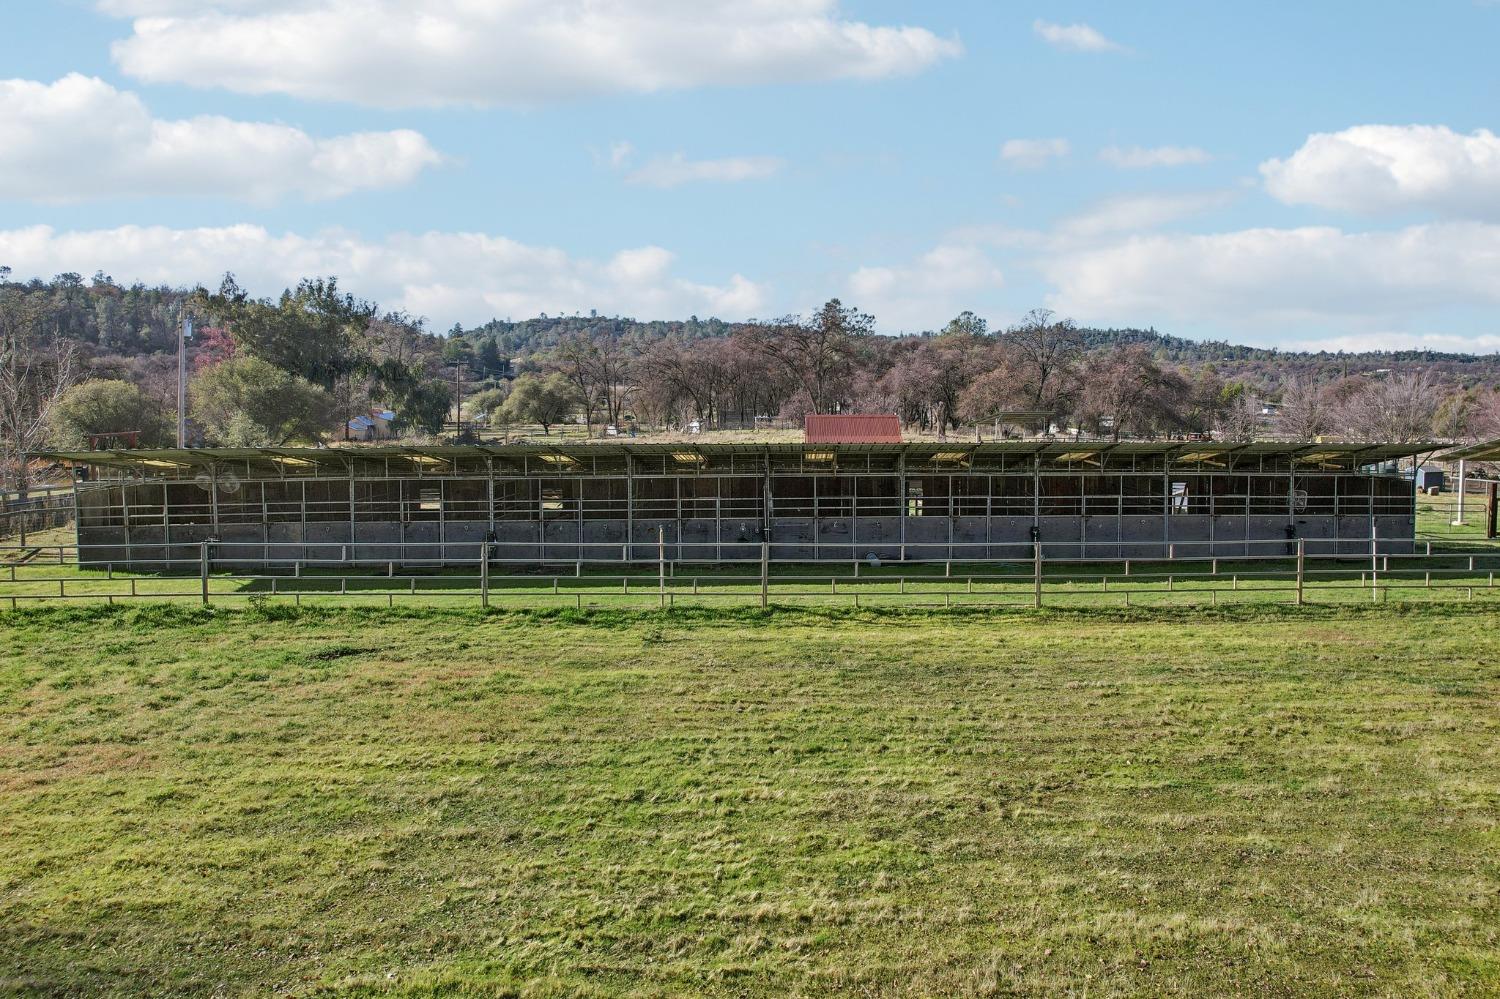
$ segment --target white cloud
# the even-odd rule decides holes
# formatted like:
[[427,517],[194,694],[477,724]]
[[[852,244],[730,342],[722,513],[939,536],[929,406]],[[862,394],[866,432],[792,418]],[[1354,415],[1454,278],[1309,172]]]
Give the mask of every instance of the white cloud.
[[932,328],[938,317],[950,317],[973,303],[965,300],[976,293],[1003,287],[1003,274],[979,246],[947,241],[902,266],[863,266],[850,275],[848,283],[851,300],[878,317],[883,329],[889,331]]
[[266,201],[289,195],[318,199],[406,183],[443,159],[421,134],[406,130],[358,133],[320,139],[287,125],[238,121],[214,115],[178,120],[155,119],[135,94],[117,90],[100,79],[71,74],[51,84],[17,79],[0,81],[0,197],[56,200],[155,195],[195,195]]
[[1131,323],[1182,321],[1218,326],[1277,325],[1334,321],[1389,325],[1394,319],[1442,308],[1500,306],[1500,225],[1457,222],[1413,226],[1391,232],[1347,233],[1333,227],[1266,228],[1207,235],[1166,234],[1135,237],[1109,245],[1059,252],[1044,261],[1041,268],[1056,288],[1051,304],[1083,320]]
[[234,271],[243,286],[257,294],[273,294],[308,275],[336,275],[350,291],[429,318],[438,329],[459,321],[470,325],[496,317],[568,313],[594,308],[646,318],[674,318],[696,313],[738,319],[757,314],[765,304],[764,288],[738,274],[717,285],[696,283],[672,273],[674,257],[668,250],[650,246],[623,250],[604,261],[576,258],[557,248],[531,246],[498,236],[460,232],[394,233],[372,241],[344,231],[276,235],[254,224],[216,228],[176,229],[157,226],[62,232],[44,225],[0,232],[0,261],[15,267],[17,279],[69,271],[88,273],[100,268],[122,281],[216,286],[224,271]]
[[692,182],[734,182],[767,178],[778,172],[785,165],[781,159],[767,156],[734,157],[703,160],[687,160],[681,152],[668,156],[655,158],[627,175],[626,180],[631,183],[664,188],[669,188]]
[[1464,335],[1445,333],[1394,331],[1378,331],[1353,335],[1336,335],[1293,340],[1282,345],[1287,349],[1313,351],[1344,352],[1418,350],[1464,353],[1484,353],[1500,351],[1500,335],[1494,334]]
[[1132,169],[1203,164],[1211,161],[1213,157],[1207,151],[1197,147],[1164,146],[1151,148],[1110,146],[1101,150],[1099,154],[1101,160],[1121,168]]
[[1054,47],[1068,50],[1090,52],[1123,51],[1123,46],[1109,39],[1093,27],[1083,23],[1064,25],[1053,23],[1039,19],[1033,22],[1033,29],[1036,34]]
[[1064,240],[1092,239],[1113,234],[1147,230],[1197,215],[1226,205],[1234,199],[1234,193],[1226,190],[1188,193],[1131,195],[1106,199],[1084,212],[1063,220],[1057,227],[1056,236]]
[[1052,160],[1066,157],[1070,151],[1070,145],[1067,140],[1059,138],[1046,139],[1014,139],[1006,141],[1001,148],[999,159],[1017,169],[1039,169]]
[[1364,214],[1425,210],[1461,217],[1500,218],[1500,137],[1483,128],[1466,135],[1442,126],[1402,126],[1364,125],[1333,133],[1315,133],[1287,160],[1271,159],[1260,166],[1268,191],[1280,201]]
[[626,165],[634,154],[634,148],[630,141],[622,141],[612,143],[609,150],[608,160],[611,168],[618,169]]
[[960,44],[923,28],[880,26],[840,18],[837,0],[512,0],[500,3],[465,0],[283,0],[104,0],[102,10],[134,19],[131,36],[113,45],[114,60],[130,75],[149,82],[216,86],[251,94],[277,93],[386,107],[528,105],[613,93],[648,93],[694,87],[880,78],[914,73],[961,52]]

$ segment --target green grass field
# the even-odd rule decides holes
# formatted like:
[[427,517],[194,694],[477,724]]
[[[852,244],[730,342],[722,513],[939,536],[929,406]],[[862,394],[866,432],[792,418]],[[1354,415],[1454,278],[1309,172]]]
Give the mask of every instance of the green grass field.
[[1483,493],[1470,491],[1466,495],[1461,519],[1459,515],[1457,493],[1450,490],[1436,496],[1422,495],[1417,499],[1417,537],[1441,541],[1484,542],[1487,520],[1486,497]]
[[89,606],[0,614],[0,992],[59,994],[674,996],[678,995],[1462,995],[1500,992],[1500,614],[1435,607],[1023,613],[828,611],[522,614]]

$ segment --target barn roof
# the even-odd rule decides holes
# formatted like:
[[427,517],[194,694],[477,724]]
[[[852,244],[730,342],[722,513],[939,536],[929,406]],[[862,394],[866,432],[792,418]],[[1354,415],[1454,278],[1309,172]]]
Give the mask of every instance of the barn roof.
[[898,416],[894,414],[807,414],[805,418],[805,443],[832,444],[901,444],[901,430]]
[[1493,461],[1500,460],[1500,438],[1454,449],[1439,456],[1439,460],[1450,461],[1461,459],[1479,461]]
[[999,457],[1036,458],[1053,466],[1089,471],[1130,458],[1159,458],[1172,468],[1222,470],[1244,456],[1284,457],[1303,470],[1350,470],[1442,450],[1443,445],[1428,443],[1141,441],[1029,440],[827,444],[779,443],[657,443],[611,440],[459,445],[348,444],[329,447],[126,449],[36,452],[33,457],[117,470],[147,478],[180,479],[225,463],[241,462],[281,474],[354,474],[363,467],[392,460],[435,471],[476,459],[555,462],[558,468],[583,468],[591,458],[669,456],[689,467],[733,455],[752,455],[774,460],[798,459],[836,467],[837,460],[865,455],[900,457],[910,465],[933,465],[952,468],[981,466]]

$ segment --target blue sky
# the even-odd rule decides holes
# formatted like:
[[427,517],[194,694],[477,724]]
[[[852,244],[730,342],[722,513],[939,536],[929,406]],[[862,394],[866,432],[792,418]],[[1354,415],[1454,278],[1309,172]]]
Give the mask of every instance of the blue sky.
[[806,311],[834,295],[874,313],[885,332],[934,328],[966,308],[1002,327],[1039,304],[1092,324],[1148,326],[1185,335],[1284,346],[1500,348],[1500,141],[1492,132],[1500,99],[1500,5],[1469,0],[1370,3],[886,3],[822,0],[561,0],[427,0],[63,0],[14,6],[0,38],[0,261],[23,277],[104,270],[120,281],[212,282],[230,269],[255,293],[271,294],[303,273],[336,273],[353,292],[426,316],[434,327],[591,309],[646,319],[717,315],[730,320]]

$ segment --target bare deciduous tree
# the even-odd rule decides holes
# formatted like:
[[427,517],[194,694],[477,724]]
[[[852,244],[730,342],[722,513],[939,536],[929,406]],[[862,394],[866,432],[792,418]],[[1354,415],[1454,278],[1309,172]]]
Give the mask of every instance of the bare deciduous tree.
[[1144,345],[1136,344],[1118,349],[1091,365],[1083,386],[1080,413],[1083,422],[1099,431],[1109,431],[1117,441],[1123,433],[1149,434],[1182,424],[1181,407],[1190,394],[1188,384],[1179,372],[1160,365]]
[[594,414],[602,409],[606,424],[618,425],[624,407],[635,388],[632,379],[632,354],[617,337],[591,337],[579,333],[565,338],[554,354],[554,365],[572,384],[583,401],[588,431],[591,435]]
[[1333,430],[1334,413],[1327,387],[1302,381],[1294,377],[1284,383],[1280,405],[1276,416],[1275,427],[1280,434],[1299,440],[1310,441]]
[[1500,437],[1500,391],[1492,387],[1479,392],[1473,406],[1473,412],[1470,418],[1470,433],[1478,439],[1492,439]]
[[803,403],[815,413],[831,413],[849,392],[860,339],[873,333],[874,318],[844,305],[837,299],[831,299],[808,322],[791,315],[772,324],[752,326],[745,332],[744,341],[769,360],[798,385]]
[[1448,439],[1459,440],[1470,438],[1473,434],[1473,427],[1478,413],[1479,395],[1471,390],[1460,388],[1452,391],[1442,399],[1436,408],[1432,428],[1433,432],[1439,437]]
[[657,342],[639,360],[640,379],[654,409],[669,413],[684,402],[690,404],[693,413],[705,426],[716,429],[721,426],[724,402],[731,390],[735,364],[734,352],[727,340],[687,343],[674,337]]
[[1261,408],[1259,403],[1250,393],[1242,391],[1218,411],[1213,422],[1214,436],[1219,440],[1235,442],[1246,442],[1254,440],[1259,434],[1261,426]]
[[1359,388],[1350,394],[1340,409],[1339,421],[1345,433],[1358,440],[1404,443],[1419,441],[1429,437],[1438,400],[1436,386],[1424,372],[1363,381]]
[[1026,315],[1020,323],[1007,330],[1000,338],[1004,348],[1013,355],[1015,372],[1022,380],[1022,388],[1027,400],[1027,408],[1059,414],[1070,386],[1075,366],[1083,351],[1083,338],[1072,319],[1056,319],[1050,310],[1036,308]]

